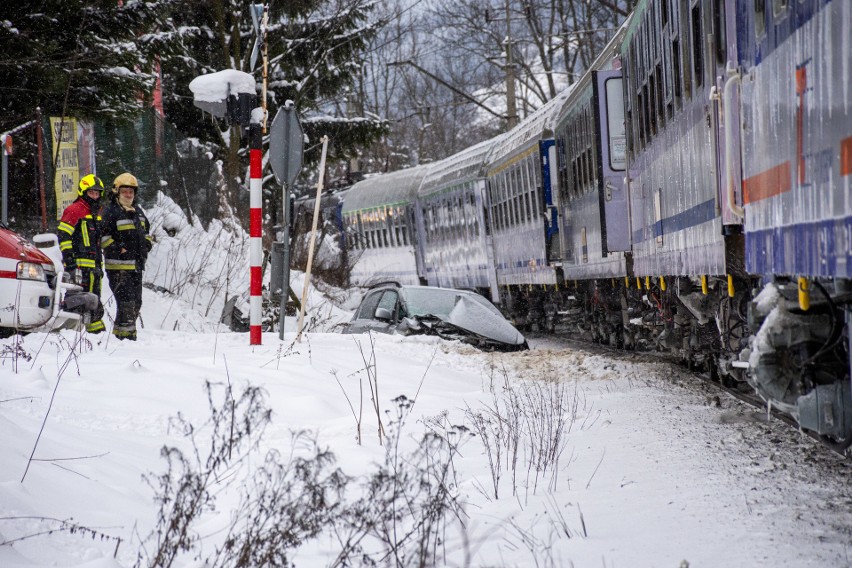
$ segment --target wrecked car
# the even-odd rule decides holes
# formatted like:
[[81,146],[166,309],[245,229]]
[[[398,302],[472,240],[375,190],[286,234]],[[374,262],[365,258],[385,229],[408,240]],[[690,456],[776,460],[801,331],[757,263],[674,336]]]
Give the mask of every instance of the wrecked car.
[[371,331],[382,333],[398,333],[404,335],[434,335],[445,339],[461,341],[484,350],[514,351],[529,349],[525,338],[487,299],[473,291],[422,286],[406,286],[393,283],[385,283],[374,286],[368,290],[351,320],[343,329],[342,333],[363,333]]

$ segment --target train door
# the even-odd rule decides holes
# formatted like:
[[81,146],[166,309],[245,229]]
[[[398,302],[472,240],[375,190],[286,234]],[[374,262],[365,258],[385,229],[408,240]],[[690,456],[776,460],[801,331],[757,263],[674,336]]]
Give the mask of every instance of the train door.
[[539,142],[539,153],[542,187],[541,195],[544,217],[544,222],[546,257],[548,264],[562,259],[559,213],[558,175],[556,145],[554,139],[546,139]]
[[736,0],[713,0],[712,9],[705,11],[705,28],[709,31],[706,36],[706,67],[711,75],[711,89],[710,93],[712,134],[711,142],[713,146],[717,199],[717,214],[721,214],[724,234],[736,234],[742,231],[743,213],[741,206],[741,175],[739,114],[739,78],[737,71],[735,18],[726,18],[727,14],[736,14]]
[[595,123],[598,134],[596,137],[599,175],[598,176],[603,252],[630,251],[631,243],[629,201],[625,180],[626,158],[626,131],[624,97],[621,70],[592,72],[593,92],[593,102],[595,109]]
[[496,269],[492,229],[491,204],[487,187],[488,183],[486,179],[480,179],[475,182],[474,191],[478,216],[478,221],[482,228],[481,235],[486,256],[487,270],[487,275],[491,298],[492,303],[498,304],[500,300]]

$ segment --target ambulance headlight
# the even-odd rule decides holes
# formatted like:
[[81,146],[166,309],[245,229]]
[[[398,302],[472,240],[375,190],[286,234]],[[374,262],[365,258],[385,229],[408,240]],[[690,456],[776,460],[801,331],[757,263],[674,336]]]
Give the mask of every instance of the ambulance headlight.
[[17,279],[22,280],[28,280],[45,281],[45,273],[42,265],[37,263],[25,262],[18,262],[17,269]]

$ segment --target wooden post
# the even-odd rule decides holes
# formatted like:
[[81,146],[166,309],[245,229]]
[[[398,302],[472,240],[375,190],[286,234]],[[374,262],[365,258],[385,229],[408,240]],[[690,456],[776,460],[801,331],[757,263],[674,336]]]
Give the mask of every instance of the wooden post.
[[321,203],[321,195],[323,187],[325,166],[328,141],[328,136],[324,135],[322,139],[323,144],[322,149],[321,160],[319,168],[319,175],[311,234],[310,238],[307,263],[302,294],[299,318],[298,320],[296,342],[300,342],[303,326],[312,266],[316,237],[317,226]]

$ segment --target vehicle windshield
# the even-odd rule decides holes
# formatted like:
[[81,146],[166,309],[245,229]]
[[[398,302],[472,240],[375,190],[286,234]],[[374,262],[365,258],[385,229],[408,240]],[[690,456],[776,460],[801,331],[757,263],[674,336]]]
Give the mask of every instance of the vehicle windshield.
[[421,316],[425,315],[448,316],[455,306],[457,296],[464,296],[489,310],[493,313],[502,317],[499,311],[487,300],[476,294],[457,290],[433,288],[405,288],[404,292],[409,316]]

